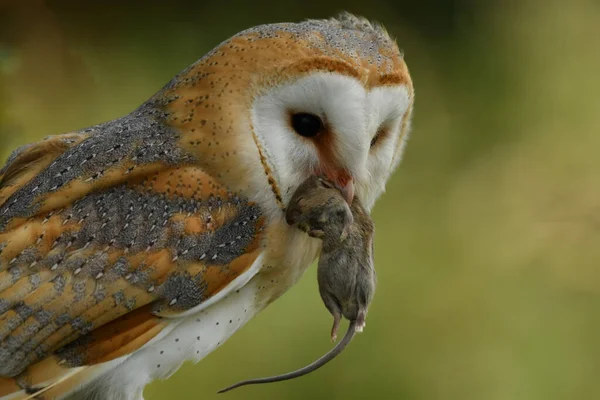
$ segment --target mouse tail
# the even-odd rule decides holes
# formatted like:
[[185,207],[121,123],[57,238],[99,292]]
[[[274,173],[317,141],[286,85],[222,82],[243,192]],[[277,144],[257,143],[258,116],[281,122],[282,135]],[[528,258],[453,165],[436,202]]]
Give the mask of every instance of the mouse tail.
[[332,360],[344,350],[352,340],[358,330],[357,329],[357,321],[351,321],[347,331],[342,340],[328,352],[320,358],[308,365],[295,371],[280,375],[268,377],[251,379],[239,382],[226,388],[219,390],[218,393],[223,393],[242,386],[257,384],[277,382],[288,380],[303,376],[312,372],[320,368]]

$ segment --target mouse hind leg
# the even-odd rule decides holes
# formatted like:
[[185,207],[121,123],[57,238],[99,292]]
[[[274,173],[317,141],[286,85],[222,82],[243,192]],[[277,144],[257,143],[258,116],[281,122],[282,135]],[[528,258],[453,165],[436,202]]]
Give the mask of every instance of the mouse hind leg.
[[332,296],[326,295],[322,297],[326,307],[330,312],[333,317],[333,325],[331,331],[331,338],[334,343],[337,339],[337,334],[339,326],[342,316],[341,308],[338,303]]
[[334,343],[337,339],[337,334],[339,326],[339,324],[341,320],[341,314],[338,310],[338,312],[334,312],[333,315],[334,319],[333,324],[331,331],[331,339]]

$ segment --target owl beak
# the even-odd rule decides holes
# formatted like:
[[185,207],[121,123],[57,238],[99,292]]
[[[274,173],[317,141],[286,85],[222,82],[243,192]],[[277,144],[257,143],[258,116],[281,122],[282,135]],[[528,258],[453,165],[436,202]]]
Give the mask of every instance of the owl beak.
[[330,172],[328,171],[325,172],[325,177],[335,185],[339,189],[347,203],[351,206],[355,194],[354,189],[354,185],[353,178],[347,170],[334,170]]
[[351,205],[353,201],[354,195],[354,186],[353,181],[354,180],[350,179],[344,183],[341,183],[335,182],[336,187],[340,190],[344,198],[348,204],[349,205]]

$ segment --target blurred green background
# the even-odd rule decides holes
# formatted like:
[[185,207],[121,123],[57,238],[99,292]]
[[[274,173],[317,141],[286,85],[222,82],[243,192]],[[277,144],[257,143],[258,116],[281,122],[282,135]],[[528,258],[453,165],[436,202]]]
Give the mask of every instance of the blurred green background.
[[196,365],[187,364],[168,380],[151,384],[145,391],[146,399],[407,399],[513,400],[600,399],[600,99],[600,4],[597,0],[551,1],[490,0],[486,1],[401,0],[205,1],[101,1],[0,0],[0,155],[4,158],[18,145],[116,118],[134,109],[177,73],[223,40],[241,30],[256,24],[327,17],[343,9],[383,22],[404,50],[416,87],[414,127],[405,158],[373,212],[377,227],[376,256],[379,284],[365,333],[334,363],[308,377],[284,383],[251,387],[218,396],[215,390],[241,379],[283,372],[305,365],[331,347],[328,337],[331,319],[318,297],[314,265],[297,286],[255,318],[222,347]]

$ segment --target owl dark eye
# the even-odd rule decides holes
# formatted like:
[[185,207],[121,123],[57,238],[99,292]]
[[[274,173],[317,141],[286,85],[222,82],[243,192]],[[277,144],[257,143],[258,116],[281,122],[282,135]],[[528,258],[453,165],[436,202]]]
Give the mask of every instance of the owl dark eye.
[[370,147],[372,147],[376,144],[379,139],[379,134],[378,134],[376,135],[375,135],[372,139],[370,143]]
[[370,143],[370,147],[372,148],[385,134],[386,133],[384,129],[382,128],[380,128],[372,139]]
[[313,114],[307,113],[294,113],[291,117],[291,123],[294,130],[300,135],[306,137],[313,137],[319,134],[323,130],[324,126],[321,118]]

